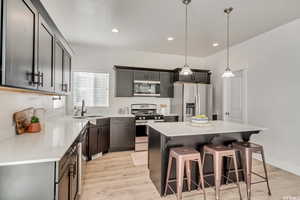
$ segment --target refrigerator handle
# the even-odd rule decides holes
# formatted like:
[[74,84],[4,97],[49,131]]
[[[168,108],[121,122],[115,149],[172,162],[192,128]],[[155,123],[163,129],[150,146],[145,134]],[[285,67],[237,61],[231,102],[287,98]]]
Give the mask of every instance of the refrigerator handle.
[[198,97],[196,94],[195,99],[195,115],[199,115],[199,103],[198,100],[199,102]]

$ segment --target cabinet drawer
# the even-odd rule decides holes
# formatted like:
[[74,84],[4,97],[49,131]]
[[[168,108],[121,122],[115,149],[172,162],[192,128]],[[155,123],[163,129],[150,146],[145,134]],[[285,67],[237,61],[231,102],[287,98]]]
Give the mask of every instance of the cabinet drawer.
[[135,123],[135,118],[131,117],[133,118],[127,117],[113,117],[115,118],[111,118],[111,122],[112,126],[114,124],[121,124],[119,123],[124,124],[128,124],[128,126],[130,126]]
[[97,119],[97,123],[96,121],[97,126],[103,126],[111,124],[110,123],[110,118],[106,118],[104,119]]

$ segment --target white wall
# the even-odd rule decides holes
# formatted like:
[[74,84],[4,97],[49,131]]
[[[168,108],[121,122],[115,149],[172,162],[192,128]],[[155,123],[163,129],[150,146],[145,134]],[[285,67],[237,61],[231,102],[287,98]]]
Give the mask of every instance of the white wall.
[[58,109],[53,109],[53,104],[52,97],[34,94],[20,93],[10,92],[4,91],[0,91],[0,97],[1,101],[0,106],[0,140],[10,137],[14,136],[16,134],[15,129],[15,125],[13,121],[13,113],[19,111],[23,110],[30,107],[38,108],[42,108],[46,109],[45,117],[49,118],[65,114],[65,107]]
[[[143,103],[166,104],[169,106],[170,102],[169,98],[142,97],[118,98],[114,97],[115,93],[115,74],[113,68],[114,65],[119,65],[139,67],[172,69],[177,68],[183,65],[184,60],[183,56],[164,54],[146,52],[136,51],[130,51],[118,49],[112,49],[103,47],[79,45],[77,44],[72,44],[75,54],[73,60],[73,70],[76,71],[99,72],[108,72],[110,75],[110,104],[109,108],[88,108],[88,111],[93,113],[97,112],[100,113],[118,113],[119,109],[130,106],[130,104],[137,103]],[[203,61],[201,58],[189,57],[189,64],[195,68],[203,68]],[[71,101],[69,98],[69,106]],[[69,109],[72,109],[72,105]]]
[[[300,159],[299,155],[300,133],[300,77],[300,19],[277,28],[273,30],[242,43],[231,48],[231,65],[234,70],[248,68],[248,123],[258,125],[268,128],[264,133],[253,137],[254,141],[263,145],[265,149],[268,162],[276,166],[300,175]],[[205,58],[206,64],[212,65],[214,68],[215,102],[215,109],[218,113],[222,113],[222,80],[221,75],[225,68],[225,52],[223,51],[209,57]]]

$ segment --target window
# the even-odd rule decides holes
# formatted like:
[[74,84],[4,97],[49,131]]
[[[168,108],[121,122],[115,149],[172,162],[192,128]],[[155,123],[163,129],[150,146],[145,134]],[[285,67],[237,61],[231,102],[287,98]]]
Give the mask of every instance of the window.
[[98,73],[78,72],[74,72],[73,75],[73,105],[76,106],[80,106],[83,99],[85,100],[86,106],[91,107],[108,107],[109,105],[109,74],[107,73]]

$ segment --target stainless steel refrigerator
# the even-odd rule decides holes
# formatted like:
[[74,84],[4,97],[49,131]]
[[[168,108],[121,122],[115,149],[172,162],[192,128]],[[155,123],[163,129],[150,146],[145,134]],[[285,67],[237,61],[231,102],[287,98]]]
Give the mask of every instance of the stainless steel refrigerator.
[[206,115],[210,119],[212,119],[213,105],[213,99],[212,84],[206,84],[184,83],[178,82],[174,84],[174,97],[171,101],[171,112],[179,115],[179,121],[190,121],[191,117],[197,115],[202,114]]

